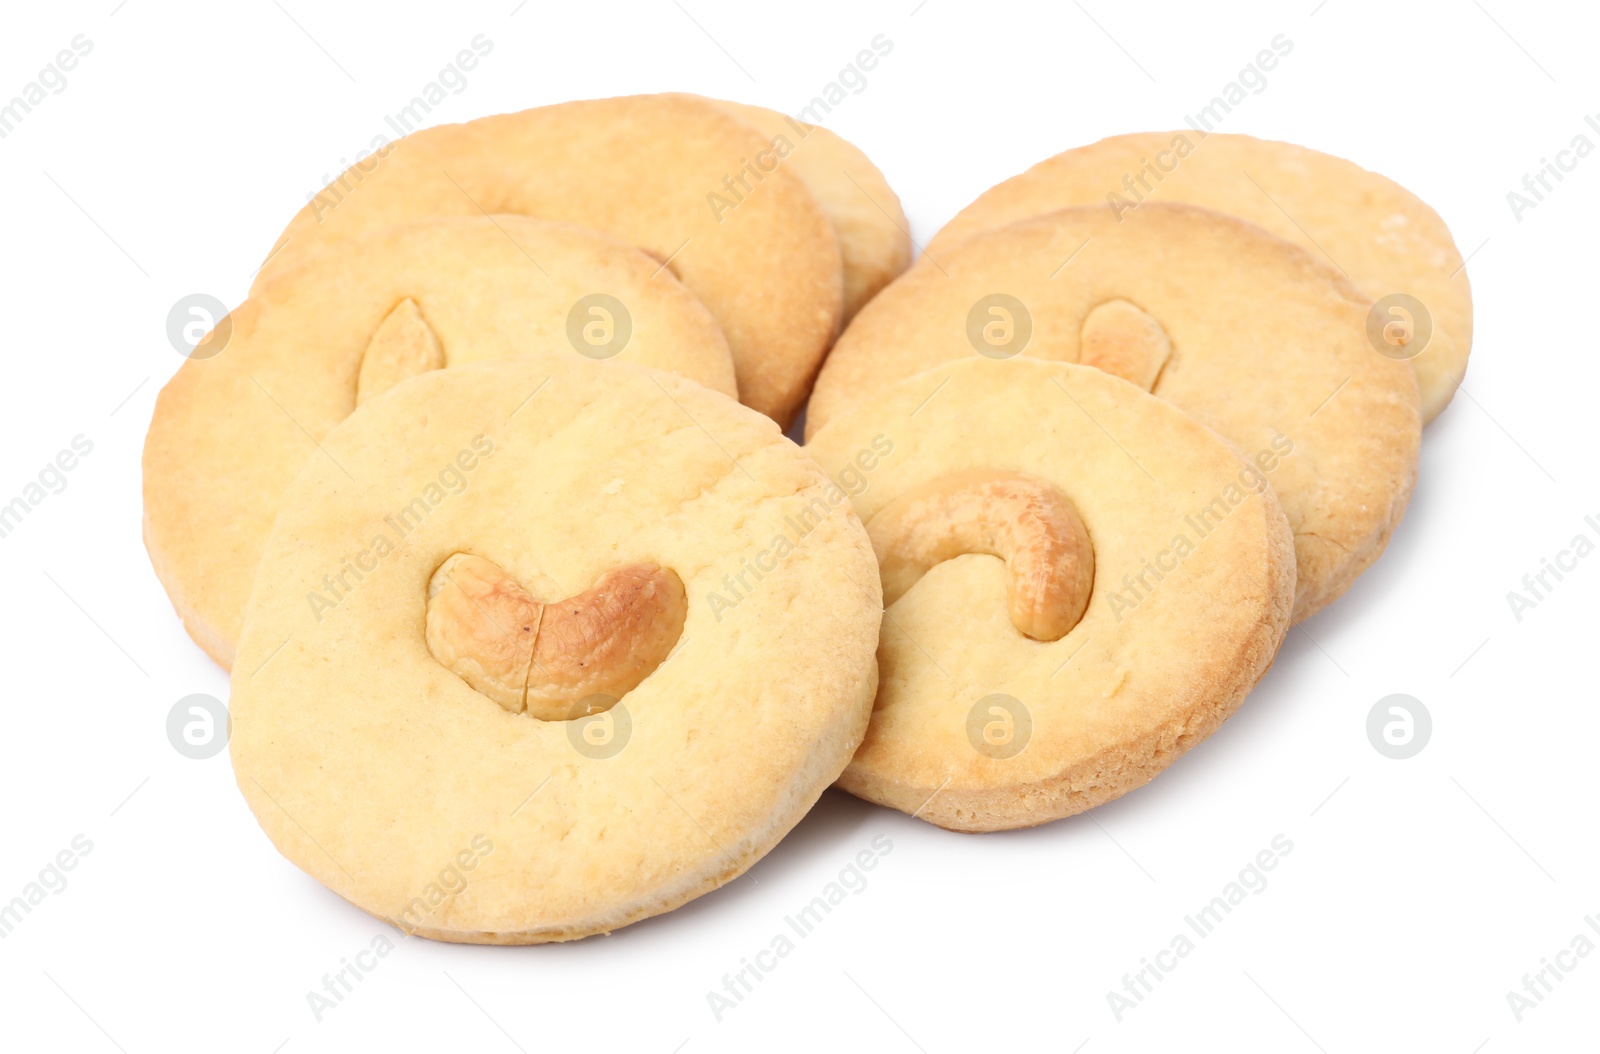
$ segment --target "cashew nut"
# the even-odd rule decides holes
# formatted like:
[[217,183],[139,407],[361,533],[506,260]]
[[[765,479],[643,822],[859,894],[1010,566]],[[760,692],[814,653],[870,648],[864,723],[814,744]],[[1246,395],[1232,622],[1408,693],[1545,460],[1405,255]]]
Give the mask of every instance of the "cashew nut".
[[461,676],[469,685],[514,713],[525,709],[527,677],[543,616],[543,605],[532,598],[515,579],[490,560],[470,555],[454,554],[437,569],[429,582],[425,636],[430,651],[441,664]]
[[356,402],[358,406],[402,381],[445,366],[443,349],[436,335],[423,317],[415,301],[407,296],[382,321],[364,351],[357,383]]
[[438,567],[428,586],[425,638],[430,651],[440,663],[507,710],[548,721],[572,719],[577,704],[598,695],[619,698],[642,682],[667,656],[681,634],[686,616],[686,600],[682,582],[674,572],[646,563],[608,571],[590,590],[553,604],[540,603],[500,566],[482,557],[456,553]]
[[682,632],[686,613],[686,595],[677,574],[652,565],[634,565],[607,572],[591,590],[556,604],[546,605],[527,684],[528,711],[545,720],[571,718],[573,704],[599,693],[616,699],[638,685],[666,658]]
[[1093,581],[1094,557],[1088,533],[1069,499],[1050,485],[1011,472],[976,470],[946,476],[906,492],[873,515],[866,526],[880,563],[885,605],[892,604],[936,564],[965,553],[999,556],[1007,564],[1009,612],[1015,629],[1031,638],[1047,642],[1061,638],[1080,620],[1088,604]]
[[1098,305],[1085,319],[1080,330],[1080,349],[1079,362],[1123,378],[1148,391],[1152,390],[1171,353],[1170,340],[1159,322],[1133,303],[1122,299],[1114,299]]

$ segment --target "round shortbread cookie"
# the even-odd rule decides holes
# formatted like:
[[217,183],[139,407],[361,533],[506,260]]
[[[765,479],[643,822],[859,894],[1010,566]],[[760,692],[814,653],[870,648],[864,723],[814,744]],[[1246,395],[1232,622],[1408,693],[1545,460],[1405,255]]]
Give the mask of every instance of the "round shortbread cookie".
[[289,860],[357,906],[410,932],[448,941],[511,944],[564,940],[607,931],[671,909],[742,874],[799,820],[847,764],[869,721],[881,603],[871,547],[846,495],[767,419],[688,380],[623,364],[517,358],[431,373],[401,384],[336,427],[288,490],[263,558],[232,680],[230,747],[238,784],[268,837]]
[[[721,100],[720,104],[757,128],[777,149],[781,164],[789,165],[802,178],[829,217],[839,237],[844,277],[843,321],[847,322],[876,294],[911,264],[909,225],[899,199],[884,176],[863,151],[825,127],[810,124],[766,108]],[[750,177],[727,187],[730,203],[749,191]]]
[[1172,406],[1096,369],[1058,362],[964,360],[942,365],[874,392],[830,422],[805,448],[825,470],[846,483],[881,561],[886,609],[878,652],[879,684],[870,730],[839,784],[853,793],[955,830],[984,831],[1030,826],[1083,811],[1143,784],[1221,724],[1268,668],[1289,624],[1295,574],[1291,531],[1266,479],[1277,463],[1296,455],[1286,434],[1247,464],[1219,437]]
[[731,396],[735,391],[732,359],[716,321],[694,295],[640,251],[587,228],[515,216],[432,219],[388,228],[332,245],[266,283],[228,317],[231,335],[219,354],[187,360],[158,397],[144,452],[144,536],[155,570],[192,638],[223,667],[231,664],[257,563],[283,491],[325,435],[363,400],[404,377],[426,369],[521,353],[616,358],[674,371]]
[[1395,182],[1344,159],[1292,144],[1239,135],[1188,131],[1121,135],[1056,155],[988,190],[954,217],[930,242],[928,252],[937,257],[974,233],[1065,207],[1105,203],[1114,215],[1127,216],[1148,201],[1180,202],[1206,207],[1244,218],[1332,263],[1377,303],[1372,328],[1374,341],[1393,357],[1408,359],[1417,376],[1425,424],[1449,403],[1467,368],[1473,325],[1470,285],[1461,256],[1444,222],[1431,207]]
[[1190,206],[1151,203],[1120,221],[1102,207],[1067,209],[980,234],[939,254],[939,266],[916,266],[868,305],[839,340],[820,376],[808,409],[808,435],[856,400],[866,399],[893,381],[954,358],[1001,359],[1015,355],[1098,365],[1168,400],[1226,438],[1248,459],[1267,448],[1278,433],[1292,438],[1296,454],[1283,458],[1269,477],[1294,531],[1299,573],[1295,617],[1302,620],[1339,596],[1380,555],[1408,502],[1417,469],[1421,425],[1414,376],[1404,364],[1377,353],[1367,339],[1368,300],[1335,269],[1298,247],[1233,217]]
[[512,213],[583,224],[641,247],[700,297],[722,326],[733,354],[741,400],[788,426],[839,328],[843,295],[839,240],[824,211],[800,177],[775,164],[758,189],[731,210],[719,210],[714,197],[725,191],[724,180],[771,146],[759,132],[717,103],[687,95],[651,95],[566,103],[422,130],[348,169],[294,216],[269,255],[256,287],[315,247],[395,223],[433,216]]

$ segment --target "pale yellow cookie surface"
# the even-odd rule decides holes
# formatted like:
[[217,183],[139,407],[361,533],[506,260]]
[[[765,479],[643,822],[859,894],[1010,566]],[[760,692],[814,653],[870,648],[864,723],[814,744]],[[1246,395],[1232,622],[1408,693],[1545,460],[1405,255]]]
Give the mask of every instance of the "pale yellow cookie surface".
[[1295,615],[1302,620],[1336,598],[1381,554],[1409,499],[1416,475],[1421,428],[1415,380],[1409,367],[1374,350],[1366,331],[1370,302],[1331,265],[1243,220],[1191,206],[1149,203],[1119,221],[1104,207],[1066,209],[977,235],[939,254],[940,267],[916,266],[868,305],[839,340],[820,376],[808,409],[808,434],[896,380],[951,359],[1000,359],[1014,355],[1071,362],[1093,361],[1139,382],[1226,438],[1248,459],[1269,448],[1274,435],[1287,435],[1296,447],[1269,476],[1294,531],[1299,573]]
[[[1292,144],[1241,135],[1187,131],[1116,136],[1054,156],[985,192],[953,218],[931,241],[927,250],[936,258],[972,234],[1067,206],[1103,204],[1115,215],[1128,216],[1146,201],[1190,203],[1239,216],[1299,245],[1338,268],[1381,307],[1376,332],[1410,330],[1404,343],[1391,339],[1391,354],[1407,359],[1417,374],[1425,424],[1449,403],[1467,368],[1473,326],[1470,284],[1460,254],[1445,223],[1432,208],[1397,183],[1346,160]],[[1421,311],[1403,301],[1385,301],[1394,293],[1419,299]]]
[[712,101],[685,95],[653,95],[567,103],[422,130],[357,164],[328,186],[292,220],[269,255],[256,287],[305,253],[371,229],[430,216],[512,213],[577,223],[615,236],[648,252],[698,296],[722,325],[734,357],[741,400],[785,425],[790,423],[828,346],[838,332],[843,292],[838,238],[824,211],[800,177],[779,166],[738,209],[720,214],[713,199],[729,176],[771,145],[757,130]]
[[388,228],[334,244],[264,284],[230,316],[231,335],[219,354],[186,362],[159,395],[144,451],[144,537],[154,567],[191,636],[220,664],[230,666],[256,566],[282,493],[309,456],[325,457],[317,443],[363,399],[411,371],[522,353],[559,357],[609,357],[674,371],[731,396],[735,392],[732,360],[720,330],[707,309],[671,275],[631,246],[584,228],[515,216],[434,219]]
[[[1225,720],[1268,667],[1289,624],[1295,561],[1288,524],[1266,481],[1278,464],[1299,454],[1284,435],[1254,463],[1243,462],[1220,438],[1172,406],[1096,369],[1020,358],[1002,362],[970,358],[942,365],[875,391],[823,427],[805,448],[832,477],[849,481],[857,511],[877,543],[882,518],[928,487],[985,473],[1005,474],[1071,505],[1090,539],[1093,572],[1082,617],[1051,641],[1020,633],[1008,608],[1008,563],[981,549],[994,535],[949,551],[895,600],[885,577],[887,607],[878,653],[880,680],[870,731],[840,783],[853,793],[953,829],[980,831],[1029,826],[1083,811],[1145,783]],[[980,507],[997,525],[1038,523],[1032,502],[1009,506],[1003,498]]]
[[[740,875],[798,821],[849,761],[869,718],[881,606],[871,548],[847,498],[771,421],[690,381],[624,364],[519,358],[428,373],[366,404],[322,441],[328,456],[311,459],[286,493],[262,563],[232,681],[230,750],[239,786],[267,835],[285,856],[345,899],[412,932],[449,941],[510,944],[575,939],[669,910]],[[492,649],[504,638],[538,635],[525,712],[489,697],[437,657],[439,573],[466,556],[547,605],[540,625],[505,620],[493,598],[455,609],[457,642]],[[625,567],[647,567],[681,584],[682,621],[646,627],[666,656],[616,650],[643,626],[589,605],[592,633],[552,636],[550,621],[584,613],[574,599]],[[562,721],[533,716],[534,681],[591,678],[645,657],[628,690],[604,713]],[[598,669],[571,665],[586,654],[603,656]]]
[[[792,166],[825,210],[839,235],[844,274],[844,322],[848,322],[871,298],[908,267],[912,256],[908,223],[899,200],[883,174],[860,149],[827,128],[802,122],[770,109],[733,102],[719,103],[761,131],[763,136],[783,149],[775,163]],[[753,188],[753,175],[727,189],[734,203]]]

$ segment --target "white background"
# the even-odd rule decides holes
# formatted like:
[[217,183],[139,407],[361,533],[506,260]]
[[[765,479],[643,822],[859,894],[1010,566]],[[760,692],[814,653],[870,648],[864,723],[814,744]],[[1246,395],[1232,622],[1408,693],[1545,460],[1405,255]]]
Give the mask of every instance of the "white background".
[[[1600,952],[1586,959],[1519,1023],[1505,997],[1600,914],[1594,771],[1600,744],[1594,657],[1600,556],[1588,558],[1518,622],[1505,595],[1600,517],[1594,462],[1596,157],[1585,159],[1537,208],[1514,217],[1506,193],[1581,132],[1600,104],[1592,8],[1503,1],[1205,4],[807,3],[656,2],[331,5],[295,0],[100,3],[8,6],[0,36],[0,98],[9,98],[78,33],[94,44],[67,82],[0,142],[0,291],[6,349],[0,502],[16,496],[77,434],[94,450],[1,546],[6,680],[0,901],[10,900],[80,833],[94,849],[0,945],[0,1045],[10,1049],[283,1051],[397,1049],[701,1051],[771,1049],[1152,1051],[1170,1049],[1486,1052],[1594,1049]],[[901,194],[919,243],[982,189],[1056,151],[1120,132],[1180,126],[1279,33],[1295,47],[1223,128],[1309,144],[1392,176],[1437,207],[1470,260],[1478,332],[1464,391],[1426,433],[1416,496],[1385,557],[1333,608],[1291,633],[1272,671],[1232,721],[1153,784],[1087,815],[1026,832],[963,837],[834,793],[748,876],[670,915],[575,944],[504,950],[406,941],[319,1024],[305,996],[385,927],[326,892],[273,851],[236,792],[226,755],[190,761],[168,745],[166,713],[190,692],[227,698],[227,678],[188,641],[150,569],[140,542],[140,449],[156,392],[181,362],[164,335],[168,308],[195,291],[238,304],[260,259],[292,212],[478,33],[495,49],[432,117],[444,122],[576,98],[680,89],[797,111],[878,33],[895,47],[826,123],[867,150]],[[1119,1023],[1106,999],[1279,833],[1294,847],[1250,898]],[[705,1000],[878,834],[894,847],[854,894],[719,1023]],[[1373,703],[1396,691],[1417,696],[1433,715],[1432,741],[1409,761],[1381,757],[1364,730]]]

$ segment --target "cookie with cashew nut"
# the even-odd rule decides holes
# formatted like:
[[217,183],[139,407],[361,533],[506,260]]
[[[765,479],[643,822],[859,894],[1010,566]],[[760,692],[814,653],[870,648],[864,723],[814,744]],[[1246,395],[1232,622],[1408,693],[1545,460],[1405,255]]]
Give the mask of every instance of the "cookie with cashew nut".
[[734,207],[755,187],[754,179],[765,172],[767,165],[786,165],[799,175],[827,213],[839,237],[843,269],[844,291],[843,319],[846,323],[878,292],[908,267],[912,258],[909,225],[898,198],[885,177],[862,150],[830,130],[759,106],[722,101],[721,105],[761,131],[775,149],[753,171],[732,176],[718,204],[723,211]]
[[571,222],[604,231],[649,253],[702,300],[721,325],[733,353],[741,400],[787,426],[803,400],[822,358],[838,331],[844,294],[839,241],[827,214],[799,176],[780,164],[764,174],[759,188],[730,211],[717,206],[726,180],[772,149],[760,131],[713,101],[687,95],[666,94],[571,102],[421,130],[360,161],[321,191],[293,218],[267,257],[255,288],[304,255],[369,230],[424,217],[511,213]]
[[767,418],[689,380],[627,364],[521,357],[432,372],[364,405],[328,434],[286,493],[262,559],[232,679],[230,750],[239,787],[264,830],[284,856],[353,904],[412,933],[455,942],[515,944],[578,939],[670,910],[742,874],[792,827],[842,771],[864,734],[874,694],[881,597],[871,545],[845,494]]
[[361,404],[414,374],[484,358],[529,353],[558,357],[613,358],[671,370],[731,396],[736,392],[732,358],[716,321],[694,295],[640,251],[586,228],[516,216],[433,219],[391,227],[339,243],[266,282],[230,316],[231,336],[218,355],[186,361],[158,398],[144,453],[144,537],[154,568],[190,635],[220,664],[230,666],[257,563],[282,493],[307,457],[326,457],[318,445],[329,430]]
[[1366,337],[1371,302],[1331,265],[1254,225],[1224,214],[1185,205],[1149,203],[1119,220],[1100,206],[1066,209],[976,235],[939,255],[940,267],[916,266],[868,304],[829,355],[808,407],[808,433],[898,379],[956,358],[987,364],[1015,356],[1090,364],[1117,375],[1171,402],[1253,458],[1281,434],[1293,440],[1294,454],[1280,458],[1270,478],[1294,532],[1298,566],[1295,618],[1303,620],[1337,598],[1382,553],[1412,494],[1421,440],[1416,381],[1406,364],[1376,352]]
[[[1030,826],[1081,812],[1144,784],[1219,726],[1266,671],[1289,625],[1295,574],[1293,544],[1286,517],[1266,480],[1274,465],[1294,452],[1288,436],[1250,460],[1174,406],[1096,368],[1022,359],[952,361],[883,388],[836,416],[805,447],[830,475],[860,477],[852,499],[881,562],[885,612],[878,653],[879,687],[868,735],[839,782],[849,792],[953,830],[988,831]],[[893,448],[889,457],[862,459],[875,437]]]
[[949,221],[929,243],[928,252],[936,258],[974,234],[1065,207],[1101,204],[1117,218],[1129,217],[1150,202],[1188,203],[1236,215],[1302,247],[1341,271],[1376,302],[1368,324],[1371,343],[1386,355],[1408,361],[1416,373],[1425,423],[1437,416],[1451,399],[1466,370],[1474,329],[1470,285],[1462,258],[1445,223],[1433,209],[1399,184],[1349,161],[1297,145],[1241,135],[1188,131],[1118,135],[1058,154],[988,190]]

